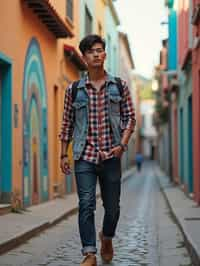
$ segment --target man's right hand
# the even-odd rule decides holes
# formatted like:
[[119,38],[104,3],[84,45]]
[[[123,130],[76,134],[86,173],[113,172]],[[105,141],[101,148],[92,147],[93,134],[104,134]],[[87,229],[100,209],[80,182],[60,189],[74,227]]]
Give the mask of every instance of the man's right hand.
[[68,157],[67,156],[63,158],[61,158],[61,160],[60,165],[61,169],[64,174],[68,175],[72,172],[71,171],[69,164]]

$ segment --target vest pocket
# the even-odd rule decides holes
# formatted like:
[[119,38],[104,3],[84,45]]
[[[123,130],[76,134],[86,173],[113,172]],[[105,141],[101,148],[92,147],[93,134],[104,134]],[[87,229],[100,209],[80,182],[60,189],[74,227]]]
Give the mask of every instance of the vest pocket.
[[79,102],[74,102],[72,105],[74,109],[76,120],[84,119],[85,114],[86,116],[86,111],[88,103],[87,101],[77,101]]
[[89,102],[85,101],[80,101],[78,102],[74,102],[72,105],[76,110],[81,108],[87,106],[87,103]]

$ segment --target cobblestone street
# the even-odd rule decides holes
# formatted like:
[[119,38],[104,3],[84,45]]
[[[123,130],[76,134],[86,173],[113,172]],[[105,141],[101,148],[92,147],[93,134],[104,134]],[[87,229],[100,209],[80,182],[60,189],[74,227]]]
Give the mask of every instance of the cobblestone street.
[[[141,173],[136,173],[125,181],[122,186],[121,212],[121,216],[116,237],[114,240],[115,256],[111,265],[114,266],[170,266],[192,266],[191,262],[184,244],[182,235],[171,217],[166,203],[158,185],[154,169],[154,164],[148,161],[144,166]],[[72,266],[79,265],[81,260],[80,245],[77,223],[77,216],[75,215],[63,221],[54,227],[33,238],[23,245],[1,256],[0,261],[0,266],[9,266],[13,265],[18,266]],[[97,213],[96,217],[97,231],[100,231],[100,221],[102,220],[103,210],[100,199],[97,202]],[[103,265],[98,253],[98,266]],[[97,244],[99,248],[99,240]]]

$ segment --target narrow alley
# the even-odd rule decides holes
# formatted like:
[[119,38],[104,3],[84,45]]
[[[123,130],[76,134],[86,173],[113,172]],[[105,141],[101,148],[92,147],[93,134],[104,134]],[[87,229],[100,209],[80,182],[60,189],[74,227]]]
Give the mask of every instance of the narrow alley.
[[[116,237],[114,243],[115,256],[111,265],[116,266],[166,266],[170,265],[177,266],[191,266],[191,260],[185,247],[183,237],[177,226],[172,219],[165,200],[160,190],[156,175],[157,167],[154,162],[150,161],[144,163],[142,171],[138,173],[135,170],[122,185],[121,213],[121,217]],[[77,224],[77,215],[73,215],[56,226],[43,232],[39,235],[33,238],[23,245],[1,256],[0,261],[0,266],[9,266],[13,265],[18,266],[71,266],[79,265],[81,258],[79,236]],[[100,199],[97,200],[97,214],[96,221],[98,230],[100,230],[100,221],[102,220],[103,210]],[[103,265],[100,258],[98,253],[98,265]],[[97,244],[99,248],[99,240]]]

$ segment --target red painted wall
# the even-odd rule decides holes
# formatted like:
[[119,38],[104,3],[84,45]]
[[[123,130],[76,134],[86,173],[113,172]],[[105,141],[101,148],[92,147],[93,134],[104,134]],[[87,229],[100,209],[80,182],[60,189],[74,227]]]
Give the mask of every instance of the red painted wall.
[[[194,172],[194,187],[195,201],[197,201],[200,205],[200,115],[199,117],[200,111],[200,48],[196,48],[198,49],[193,49],[192,54],[192,67],[193,89],[193,158],[194,158],[193,162]],[[193,36],[195,39],[195,36],[200,36],[200,21],[199,19],[198,25],[194,27],[193,32]],[[200,0],[194,0],[193,3],[195,8],[195,4],[200,3]]]
[[180,66],[182,66],[188,51],[189,47],[189,6],[189,0],[181,0],[179,1],[178,14],[178,55],[178,62]]

